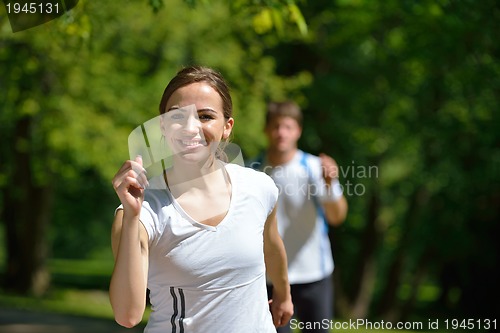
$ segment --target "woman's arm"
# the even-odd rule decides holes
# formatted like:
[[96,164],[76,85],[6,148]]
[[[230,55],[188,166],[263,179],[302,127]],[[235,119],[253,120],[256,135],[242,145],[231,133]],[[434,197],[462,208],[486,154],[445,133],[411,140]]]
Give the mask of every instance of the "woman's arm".
[[264,254],[267,273],[270,278],[273,285],[273,293],[271,303],[271,311],[275,327],[282,326],[287,324],[293,314],[293,305],[290,292],[290,287],[288,279],[287,266],[287,259],[285,249],[277,228],[276,205],[272,212],[267,218],[264,229]]
[[116,215],[112,228],[112,247],[115,260],[115,264],[111,279],[109,292],[111,305],[115,316],[115,320],[122,326],[130,328],[138,324],[142,319],[145,310],[148,267],[148,237],[145,229],[138,217],[125,217],[123,210],[119,210]]
[[148,237],[146,229],[139,220],[140,213],[144,196],[144,188],[147,182],[142,165],[142,160],[139,156],[135,161],[127,161],[115,176],[113,180],[113,185],[124,208],[117,211],[112,227],[112,249],[115,260],[115,264],[111,279],[109,292],[111,304],[117,323],[126,327],[132,327],[138,324],[142,319],[146,304],[146,295],[148,268]]

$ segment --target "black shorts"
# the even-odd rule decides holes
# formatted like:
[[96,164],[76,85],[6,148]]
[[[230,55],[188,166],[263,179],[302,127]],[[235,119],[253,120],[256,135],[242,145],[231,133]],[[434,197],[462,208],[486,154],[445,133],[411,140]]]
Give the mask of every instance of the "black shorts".
[[[294,314],[292,326],[297,327],[304,327],[301,333],[329,333],[329,328],[321,327],[326,325],[321,325],[325,320],[329,320],[333,318],[333,289],[332,276],[329,276],[322,280],[315,282],[303,284],[297,284],[291,285],[292,300],[294,305]],[[278,333],[291,333],[290,322],[287,326],[278,328]],[[271,298],[272,292],[272,286],[268,286],[268,297]]]

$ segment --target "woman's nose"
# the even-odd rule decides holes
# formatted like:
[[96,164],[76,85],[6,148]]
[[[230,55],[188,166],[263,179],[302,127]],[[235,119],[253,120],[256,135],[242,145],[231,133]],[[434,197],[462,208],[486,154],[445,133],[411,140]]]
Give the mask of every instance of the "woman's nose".
[[183,129],[184,132],[188,133],[192,133],[196,134],[200,131],[201,125],[201,123],[197,115],[189,115],[186,120],[185,125]]

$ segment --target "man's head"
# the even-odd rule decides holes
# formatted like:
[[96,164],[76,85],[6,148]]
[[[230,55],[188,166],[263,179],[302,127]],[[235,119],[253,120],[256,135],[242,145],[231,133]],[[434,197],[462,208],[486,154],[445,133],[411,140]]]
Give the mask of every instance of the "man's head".
[[301,135],[302,129],[302,113],[299,106],[296,103],[289,101],[283,102],[272,102],[268,104],[266,118],[265,132],[269,142],[269,149],[284,153],[297,149],[297,143]]

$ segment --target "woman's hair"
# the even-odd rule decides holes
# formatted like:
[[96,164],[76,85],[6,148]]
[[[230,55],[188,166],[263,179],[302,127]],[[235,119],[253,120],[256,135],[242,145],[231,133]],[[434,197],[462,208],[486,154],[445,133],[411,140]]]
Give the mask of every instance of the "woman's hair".
[[267,107],[266,120],[266,127],[270,122],[271,120],[277,117],[290,117],[296,120],[300,127],[302,126],[303,116],[300,108],[295,102],[289,101],[285,101],[283,102],[272,102],[268,103]]
[[165,114],[167,102],[171,95],[178,89],[193,83],[203,82],[212,87],[221,97],[223,104],[223,115],[226,120],[232,117],[232,100],[228,86],[220,73],[210,68],[201,66],[189,66],[180,70],[172,80],[168,84],[164,91],[159,107],[160,114]]

